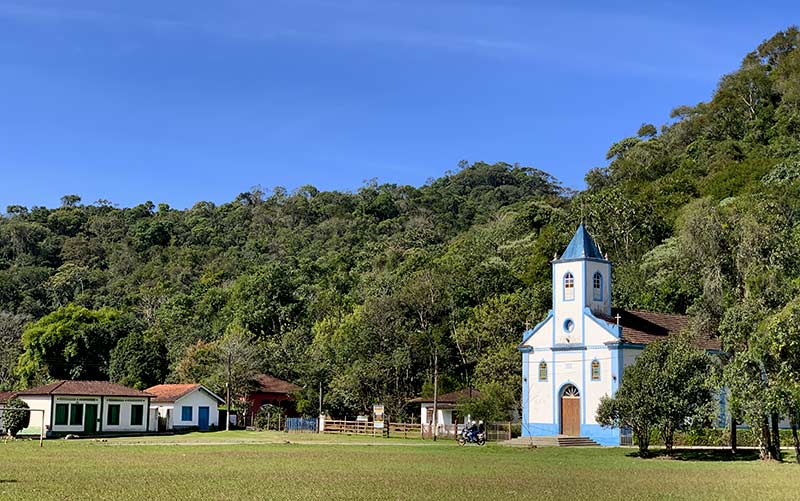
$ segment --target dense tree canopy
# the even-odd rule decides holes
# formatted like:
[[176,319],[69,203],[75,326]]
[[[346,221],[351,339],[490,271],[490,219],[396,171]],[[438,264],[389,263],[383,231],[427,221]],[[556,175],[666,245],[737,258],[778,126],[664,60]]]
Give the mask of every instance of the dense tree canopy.
[[615,265],[614,301],[617,306],[694,315],[694,329],[720,336],[727,354],[722,378],[744,386],[730,399],[740,418],[761,426],[765,416],[784,411],[796,387],[779,396],[760,387],[761,371],[777,382],[796,376],[777,361],[793,346],[794,331],[779,331],[797,298],[800,270],[800,32],[793,26],[765,41],[743,59],[740,69],[723,77],[709,102],[675,108],[666,124],[630,124],[637,134],[610,145],[606,164],[588,171],[585,192],[570,192],[542,170],[504,163],[460,162],[458,169],[419,187],[369,182],[354,192],[322,191],[308,185],[291,192],[279,187],[268,193],[257,187],[221,205],[201,201],[185,211],[150,202],[124,209],[103,200],[88,205],[77,195],[66,194],[57,208],[9,206],[0,224],[0,389],[58,377],[97,377],[144,385],[159,381],[204,380],[222,390],[206,367],[218,358],[219,343],[230,324],[242,329],[259,350],[258,369],[298,383],[306,389],[298,408],[315,411],[319,384],[323,387],[325,411],[341,415],[365,412],[376,402],[384,403],[390,416],[403,417],[408,399],[430,391],[434,368],[439,372],[442,392],[472,385],[484,390],[500,414],[519,411],[520,364],[515,349],[525,324],[539,321],[550,306],[550,259],[564,248],[581,219]]

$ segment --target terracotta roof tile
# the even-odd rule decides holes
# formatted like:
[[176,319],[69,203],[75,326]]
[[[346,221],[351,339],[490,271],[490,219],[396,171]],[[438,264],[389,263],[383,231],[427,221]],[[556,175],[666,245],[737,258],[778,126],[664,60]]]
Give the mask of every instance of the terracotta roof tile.
[[255,391],[260,392],[290,394],[301,390],[302,388],[294,384],[266,374],[261,374],[252,379],[256,386]]
[[[614,309],[611,318],[600,316],[598,317],[612,324],[616,324],[616,315],[620,315],[620,324],[622,328],[622,341],[629,343],[645,345],[659,339],[664,339],[672,334],[676,334],[686,329],[689,323],[689,317],[685,315]],[[695,346],[707,350],[720,350],[721,346],[719,340],[710,336],[703,336],[695,339]]]
[[146,392],[155,395],[151,402],[158,403],[166,403],[173,402],[202,386],[199,384],[162,384],[145,389]]
[[41,386],[17,392],[16,394],[22,396],[26,395],[30,396],[43,395],[67,395],[90,396],[119,396],[142,397],[151,397],[151,394],[106,381],[86,381],[62,380]]
[[0,392],[0,403],[4,403],[6,402],[14,396],[14,392]]

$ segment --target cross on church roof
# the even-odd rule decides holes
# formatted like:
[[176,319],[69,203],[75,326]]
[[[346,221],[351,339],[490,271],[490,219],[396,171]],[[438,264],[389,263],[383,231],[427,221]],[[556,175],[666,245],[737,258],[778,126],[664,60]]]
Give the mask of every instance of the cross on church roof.
[[620,325],[621,316],[618,312],[617,315],[615,317],[617,325]]

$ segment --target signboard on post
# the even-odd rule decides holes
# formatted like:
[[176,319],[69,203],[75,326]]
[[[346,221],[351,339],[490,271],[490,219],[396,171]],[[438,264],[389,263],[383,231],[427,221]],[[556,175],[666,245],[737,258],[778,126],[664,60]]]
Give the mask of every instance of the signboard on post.
[[374,428],[379,429],[384,429],[384,406],[381,404],[374,404],[373,407],[373,418]]

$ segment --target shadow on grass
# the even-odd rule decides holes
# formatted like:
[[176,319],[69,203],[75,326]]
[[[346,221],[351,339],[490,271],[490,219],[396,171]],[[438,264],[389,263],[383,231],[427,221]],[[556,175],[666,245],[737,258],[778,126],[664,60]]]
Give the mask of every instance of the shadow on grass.
[[[752,449],[740,450],[734,455],[729,449],[683,449],[675,448],[672,457],[666,455],[666,452],[662,449],[650,451],[648,455],[643,457],[646,459],[665,460],[692,461],[708,461],[719,462],[742,461],[756,461],[760,460],[758,450],[750,450]],[[638,451],[627,454],[628,457],[641,457]],[[784,460],[788,459],[788,455],[783,453]]]
[[17,483],[17,480],[11,479],[0,479],[0,484],[7,483]]

